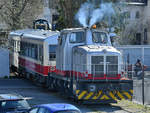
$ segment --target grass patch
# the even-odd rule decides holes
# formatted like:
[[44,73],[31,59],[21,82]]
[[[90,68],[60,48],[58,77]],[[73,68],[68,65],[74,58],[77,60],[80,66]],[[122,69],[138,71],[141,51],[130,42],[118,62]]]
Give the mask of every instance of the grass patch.
[[120,100],[122,101],[118,101],[117,106],[119,106],[123,109],[126,109],[130,111],[136,112],[137,109],[137,112],[144,113],[150,113],[150,107],[145,105],[138,104],[131,101],[125,100]]

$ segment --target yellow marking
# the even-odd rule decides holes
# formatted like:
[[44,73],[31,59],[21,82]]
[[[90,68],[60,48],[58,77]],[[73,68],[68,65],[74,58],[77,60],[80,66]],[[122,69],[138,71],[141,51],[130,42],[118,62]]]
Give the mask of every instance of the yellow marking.
[[109,95],[113,98],[111,99],[117,100],[117,99],[112,92],[109,92]]
[[93,92],[90,92],[85,98],[86,100],[90,98],[93,94]]
[[101,98],[102,99],[106,99],[106,100],[110,98],[104,94]]
[[76,95],[79,95],[77,94],[81,91],[80,90],[76,90]]
[[131,95],[127,92],[122,92],[129,98],[127,99],[131,99]]
[[125,99],[124,98],[120,92],[118,90],[117,94],[121,99]]
[[131,90],[130,91],[133,95],[133,90]]
[[102,91],[99,91],[97,95],[96,95],[91,99],[97,99],[102,93]]
[[88,91],[83,91],[78,97],[78,99],[81,99],[87,92]]

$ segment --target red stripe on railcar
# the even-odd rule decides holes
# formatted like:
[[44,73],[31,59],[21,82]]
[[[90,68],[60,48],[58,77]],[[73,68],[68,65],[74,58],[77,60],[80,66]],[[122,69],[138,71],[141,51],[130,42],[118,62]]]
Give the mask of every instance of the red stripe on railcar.
[[29,70],[31,70],[38,73],[42,74],[43,76],[47,76],[49,72],[56,72],[56,66],[45,66],[35,63],[32,62],[23,58],[19,57],[19,65],[20,65]]

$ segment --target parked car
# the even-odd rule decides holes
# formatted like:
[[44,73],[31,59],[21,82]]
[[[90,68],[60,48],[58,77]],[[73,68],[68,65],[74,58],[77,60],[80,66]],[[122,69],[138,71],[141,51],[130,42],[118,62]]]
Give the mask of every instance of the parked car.
[[28,112],[29,113],[81,113],[81,111],[76,107],[74,105],[62,103],[55,103],[53,104],[47,104],[37,105],[31,108]]
[[26,100],[27,98],[22,97],[21,95],[15,94],[0,94],[0,113],[27,113],[25,112],[29,110],[27,109],[30,109],[30,107]]

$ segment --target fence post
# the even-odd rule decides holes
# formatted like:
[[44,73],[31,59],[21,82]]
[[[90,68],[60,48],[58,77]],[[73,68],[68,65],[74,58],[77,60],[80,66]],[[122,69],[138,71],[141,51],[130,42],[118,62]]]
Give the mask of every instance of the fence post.
[[142,100],[144,106],[144,64],[142,67]]

